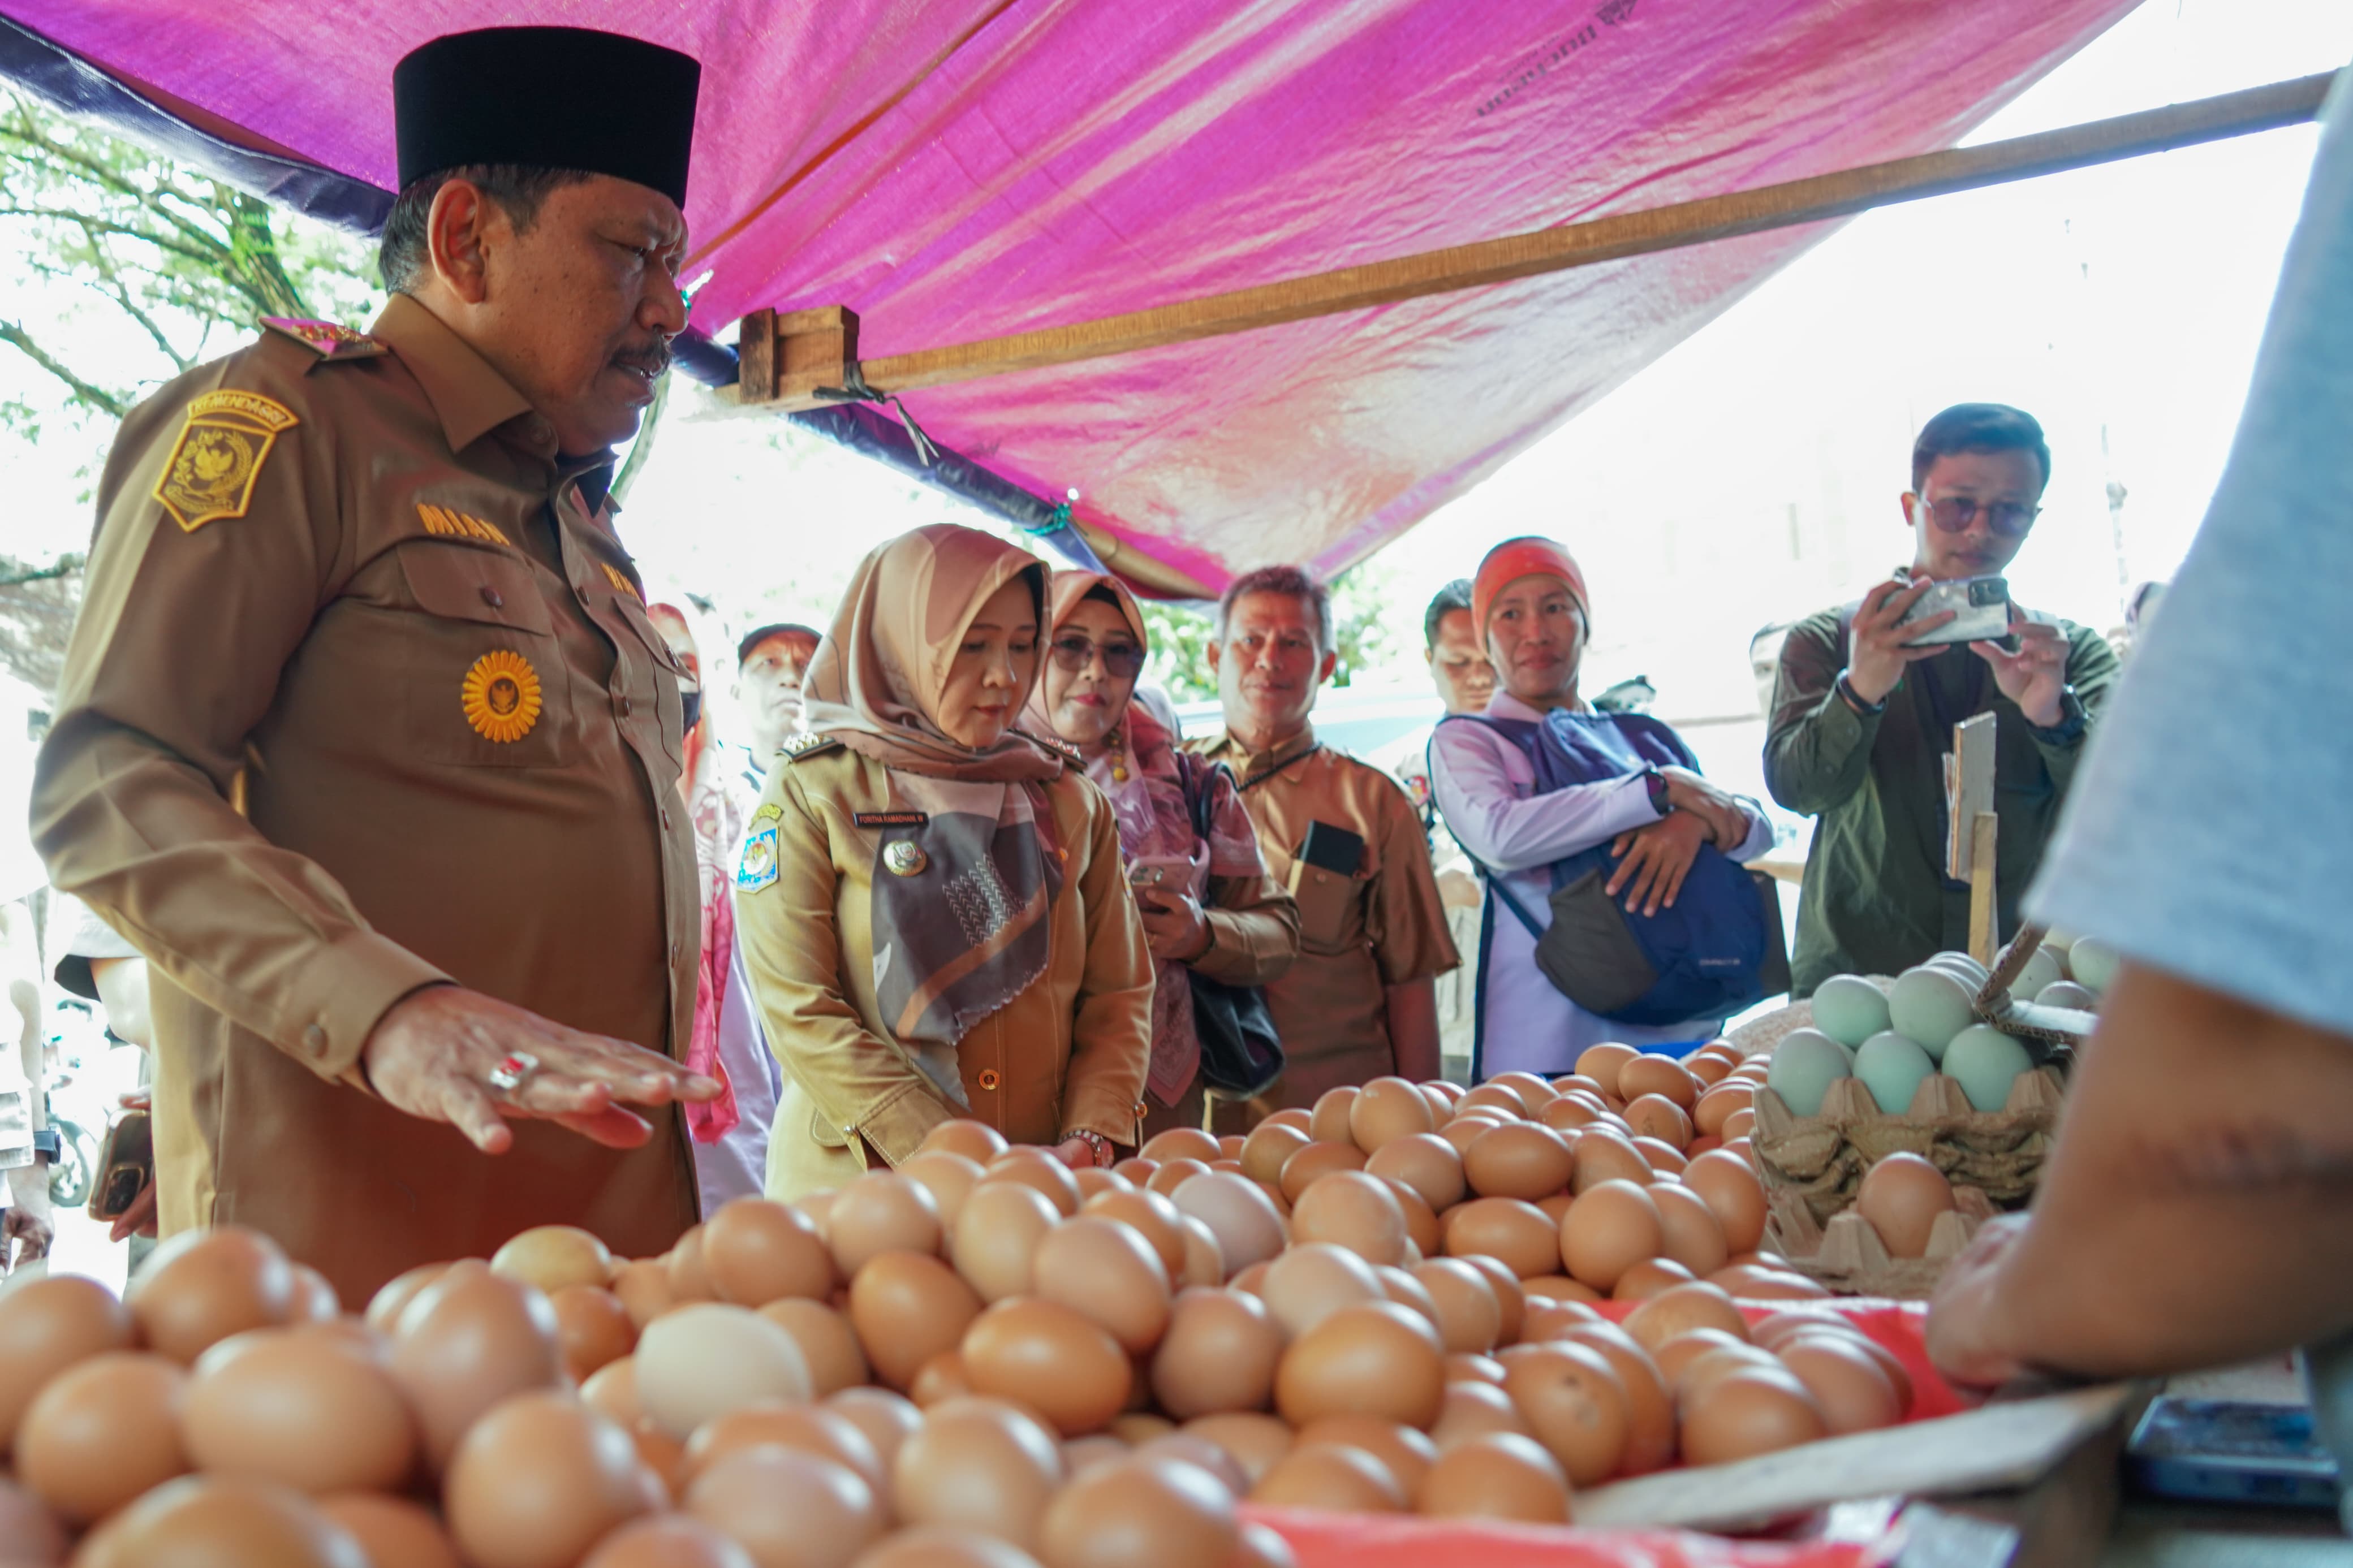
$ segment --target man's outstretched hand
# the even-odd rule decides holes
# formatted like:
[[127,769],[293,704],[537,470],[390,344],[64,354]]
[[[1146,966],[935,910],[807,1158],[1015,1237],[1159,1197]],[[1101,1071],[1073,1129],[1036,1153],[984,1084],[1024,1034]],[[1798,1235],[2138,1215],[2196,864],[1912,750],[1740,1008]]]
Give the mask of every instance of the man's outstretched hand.
[[[413,993],[386,1011],[369,1036],[360,1060],[369,1082],[383,1100],[415,1117],[450,1123],[485,1153],[503,1153],[512,1143],[508,1118],[551,1120],[598,1142],[616,1148],[638,1147],[650,1137],[650,1124],[622,1104],[649,1106],[712,1100],[723,1091],[720,1083],[637,1045],[570,1028],[481,994],[440,984]],[[491,1078],[504,1058],[518,1053],[536,1058],[538,1066],[512,1091],[495,1088]]]

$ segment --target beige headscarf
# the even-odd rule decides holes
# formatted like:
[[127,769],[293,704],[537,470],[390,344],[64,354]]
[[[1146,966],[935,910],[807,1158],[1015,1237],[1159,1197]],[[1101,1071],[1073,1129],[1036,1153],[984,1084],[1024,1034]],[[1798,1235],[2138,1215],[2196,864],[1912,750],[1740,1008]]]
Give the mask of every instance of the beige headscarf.
[[[835,618],[810,665],[804,690],[807,727],[897,770],[967,782],[1043,781],[1060,775],[1061,756],[1029,736],[1010,729],[993,747],[977,752],[953,739],[938,723],[939,704],[963,634],[988,598],[1010,581],[1028,574],[1042,610],[1047,570],[1036,557],[991,535],[956,525],[940,523],[904,533],[872,551],[858,567]],[[1041,613],[1040,650],[1050,623]]]

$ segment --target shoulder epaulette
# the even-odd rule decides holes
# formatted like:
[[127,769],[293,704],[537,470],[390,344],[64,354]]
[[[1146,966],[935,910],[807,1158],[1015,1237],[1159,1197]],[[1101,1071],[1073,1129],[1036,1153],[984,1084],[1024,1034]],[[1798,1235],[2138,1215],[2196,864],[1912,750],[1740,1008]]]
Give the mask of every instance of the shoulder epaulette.
[[266,316],[259,319],[261,327],[293,340],[324,361],[334,362],[377,357],[390,353],[387,346],[372,336],[339,323],[312,320]]
[[843,747],[843,742],[830,736],[811,732],[802,731],[787,736],[779,748],[778,757],[785,762],[796,762]]

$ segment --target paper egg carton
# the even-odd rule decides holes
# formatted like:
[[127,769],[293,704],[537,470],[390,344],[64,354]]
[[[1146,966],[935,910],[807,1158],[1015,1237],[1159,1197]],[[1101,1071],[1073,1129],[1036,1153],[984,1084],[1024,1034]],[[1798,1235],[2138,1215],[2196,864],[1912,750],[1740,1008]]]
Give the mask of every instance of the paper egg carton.
[[[1964,1247],[1982,1220],[2031,1197],[2049,1150],[2063,1092],[2055,1068],[2044,1065],[2021,1074],[2000,1110],[1975,1111],[1957,1081],[1940,1073],[1923,1079],[1910,1104],[1898,1115],[1883,1112],[1860,1079],[1833,1079],[1818,1114],[1800,1119],[1769,1086],[1755,1092],[1751,1160],[1765,1186],[1768,1211],[1765,1243],[1799,1270],[1837,1290],[1898,1297],[1926,1295],[1941,1274],[1946,1260]],[[1850,1213],[1865,1173],[1876,1162],[1896,1152],[1915,1152],[1933,1163],[1953,1185],[1957,1211],[1939,1219],[1925,1258],[1894,1259],[1862,1216]]]

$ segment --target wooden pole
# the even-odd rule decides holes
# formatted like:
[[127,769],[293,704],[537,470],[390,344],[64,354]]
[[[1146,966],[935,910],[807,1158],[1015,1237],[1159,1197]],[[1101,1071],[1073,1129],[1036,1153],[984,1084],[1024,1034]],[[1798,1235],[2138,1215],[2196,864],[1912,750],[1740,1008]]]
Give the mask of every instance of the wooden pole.
[[1998,816],[1993,811],[1978,812],[1972,823],[1971,844],[1969,923],[1969,954],[1990,970],[1998,952],[1997,886]]
[[[1866,210],[2306,122],[2314,118],[2334,79],[2324,74],[1976,147],[1949,150],[1736,193],[1354,267],[1103,319],[866,361],[860,366],[867,384],[884,393],[902,392],[1185,342],[1852,215]],[[768,367],[799,356],[789,344],[779,351],[755,347],[766,385],[737,394],[743,402],[807,407],[816,398],[790,394]]]

